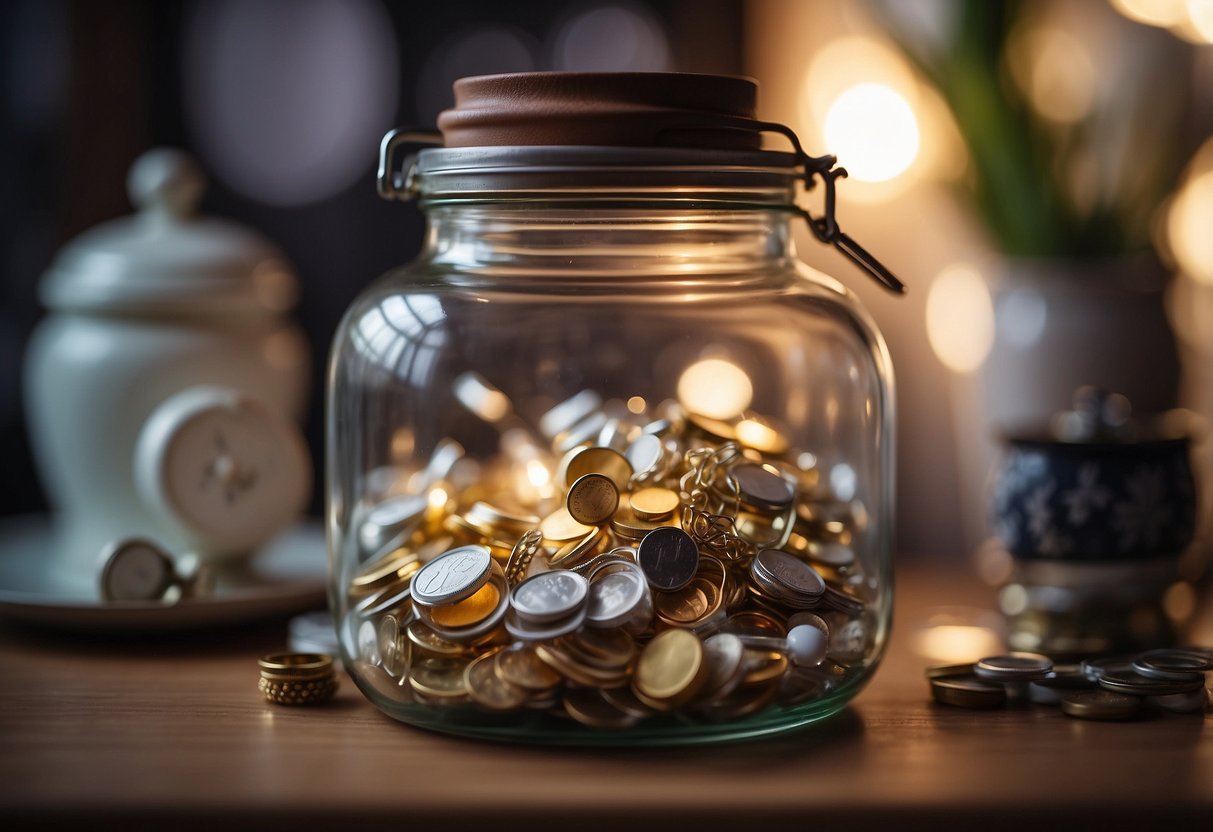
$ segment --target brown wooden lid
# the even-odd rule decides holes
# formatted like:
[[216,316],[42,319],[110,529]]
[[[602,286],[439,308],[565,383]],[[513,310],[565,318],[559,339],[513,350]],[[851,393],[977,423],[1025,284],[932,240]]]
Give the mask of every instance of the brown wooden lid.
[[709,148],[728,150],[753,150],[762,147],[756,119],[757,83],[748,78],[682,73],[516,73],[465,78],[454,82],[455,108],[442,112],[437,120],[447,148],[500,146],[597,146]]

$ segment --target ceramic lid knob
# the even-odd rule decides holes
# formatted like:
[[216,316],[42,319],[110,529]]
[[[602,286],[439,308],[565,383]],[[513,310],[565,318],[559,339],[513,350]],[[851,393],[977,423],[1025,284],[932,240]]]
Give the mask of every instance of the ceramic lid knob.
[[127,191],[132,203],[141,211],[160,213],[176,218],[182,218],[194,215],[206,187],[205,176],[193,158],[183,151],[173,148],[154,148],[141,155],[130,168],[127,179]]

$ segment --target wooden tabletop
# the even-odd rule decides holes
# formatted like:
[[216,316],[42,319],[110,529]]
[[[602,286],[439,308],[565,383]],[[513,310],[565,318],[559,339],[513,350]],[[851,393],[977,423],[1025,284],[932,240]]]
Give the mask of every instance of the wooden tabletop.
[[1063,825],[1077,829],[1158,829],[1167,824],[1213,819],[1213,715],[1152,715],[1131,723],[1083,722],[1042,707],[980,712],[932,705],[911,638],[934,604],[987,604],[993,595],[955,568],[946,572],[903,569],[899,575],[897,624],[891,650],[872,683],[845,712],[821,725],[773,740],[695,749],[574,750],[494,745],[431,734],[394,722],[366,702],[347,678],[332,705],[312,709],[269,706],[256,690],[258,656],[284,646],[285,622],[154,640],[116,642],[14,629],[0,629],[0,818],[48,826],[172,824],[173,828],[243,828],[301,824],[300,828],[354,830],[369,824],[392,830],[558,828],[576,830],[636,828],[745,829],[973,828],[994,829]]

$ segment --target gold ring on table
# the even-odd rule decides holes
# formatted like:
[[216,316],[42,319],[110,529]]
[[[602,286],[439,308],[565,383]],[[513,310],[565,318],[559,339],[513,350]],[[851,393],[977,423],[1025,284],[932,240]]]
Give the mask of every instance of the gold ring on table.
[[259,660],[260,674],[258,688],[266,700],[274,704],[289,705],[301,705],[318,704],[331,698],[337,690],[338,681],[331,656],[323,654],[303,653],[284,653],[266,656]]

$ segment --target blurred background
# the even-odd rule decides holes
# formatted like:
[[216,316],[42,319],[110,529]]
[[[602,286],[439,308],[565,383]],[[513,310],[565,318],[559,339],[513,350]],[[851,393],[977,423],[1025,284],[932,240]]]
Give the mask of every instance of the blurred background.
[[[210,180],[202,210],[257,228],[283,249],[301,278],[297,312],[313,349],[311,407],[306,428],[314,459],[322,459],[323,363],[343,309],[375,275],[414,256],[424,228],[418,211],[378,200],[373,176],[379,138],[394,125],[432,125],[459,76],[523,70],[682,71],[751,75],[760,82],[759,117],[792,125],[810,153],[835,153],[852,175],[840,188],[839,221],[910,285],[906,298],[891,298],[800,229],[801,257],[844,281],[862,297],[888,339],[897,372],[899,464],[898,549],[909,557],[975,559],[990,532],[985,509],[999,430],[1044,421],[1067,405],[1077,384],[1097,384],[1127,394],[1142,414],[1182,405],[1208,419],[1213,410],[1213,0],[656,0],[406,3],[371,0],[196,0],[192,2],[86,2],[14,0],[0,23],[0,515],[45,511],[47,506],[27,446],[21,398],[23,349],[41,314],[36,285],[60,246],[87,228],[130,211],[124,184],[129,163],[150,146],[172,145],[194,153]],[[1204,441],[1199,450],[1207,479],[1211,452]]]

